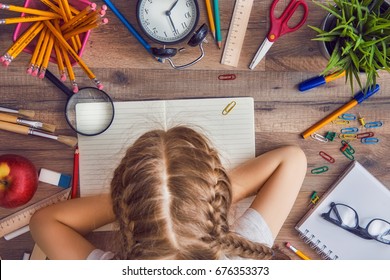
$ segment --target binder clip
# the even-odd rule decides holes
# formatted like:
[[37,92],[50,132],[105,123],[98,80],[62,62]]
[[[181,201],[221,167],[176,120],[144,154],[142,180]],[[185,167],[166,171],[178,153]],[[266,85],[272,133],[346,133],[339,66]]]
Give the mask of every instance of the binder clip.
[[336,136],[336,132],[328,131],[325,137],[327,139],[330,141],[334,141],[334,140]]
[[316,190],[315,192],[314,190],[310,198],[310,202],[309,206],[314,205],[316,204],[319,199],[319,195],[318,197]]

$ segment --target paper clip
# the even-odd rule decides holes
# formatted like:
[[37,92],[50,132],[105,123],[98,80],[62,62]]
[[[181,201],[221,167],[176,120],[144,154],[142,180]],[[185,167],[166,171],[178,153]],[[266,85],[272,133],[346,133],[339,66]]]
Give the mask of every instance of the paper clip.
[[374,133],[372,132],[363,132],[365,133],[360,133],[356,135],[357,137],[357,139],[361,139],[371,137],[375,136],[374,135]]
[[314,134],[311,134],[311,137],[316,140],[324,143],[328,142],[328,139],[321,135],[316,133],[312,133]]
[[230,102],[224,109],[223,108],[222,115],[226,115],[229,114],[236,105],[237,104],[236,101],[234,101]]
[[372,122],[366,123],[364,127],[367,128],[377,128],[382,126],[384,124],[380,121],[376,121]]
[[330,169],[326,166],[322,166],[322,167],[315,168],[311,170],[311,173],[314,174],[320,174],[325,172],[329,170]]
[[219,75],[218,78],[220,80],[234,80],[236,79],[236,75],[234,74],[221,74],[223,75]]
[[347,120],[356,120],[356,116],[353,114],[343,113],[345,114],[343,114],[340,116],[339,117],[340,119]]
[[374,137],[366,137],[368,138],[363,138],[361,139],[361,143],[366,144],[377,144],[379,141],[379,139]]
[[316,191],[314,191],[311,196],[310,199],[311,204],[315,204],[319,199],[319,196],[318,196]]
[[331,131],[327,132],[327,133],[325,137],[326,138],[331,141],[333,141],[336,136],[336,132],[332,132]]
[[355,134],[339,134],[339,138],[345,140],[350,140],[357,139],[357,135]]
[[341,133],[346,134],[352,134],[357,132],[360,130],[356,127],[347,127],[349,128],[344,128],[340,130]]
[[343,140],[342,139],[341,144],[342,144],[344,149],[345,145],[347,147],[343,150],[345,150],[350,154],[354,154],[355,152],[354,148],[347,142]]
[[337,119],[332,121],[333,124],[342,125],[346,125],[350,123],[351,122],[347,120]]
[[335,161],[335,159],[326,153],[322,151],[321,152],[320,150],[319,155],[327,161],[331,163],[334,163]]

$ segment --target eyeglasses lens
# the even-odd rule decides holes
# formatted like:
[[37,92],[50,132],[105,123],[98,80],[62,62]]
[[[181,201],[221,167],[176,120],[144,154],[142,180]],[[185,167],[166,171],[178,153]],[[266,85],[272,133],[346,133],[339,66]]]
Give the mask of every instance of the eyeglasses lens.
[[356,216],[356,212],[351,208],[345,205],[337,204],[332,207],[332,210],[330,214],[330,218],[332,218],[332,219],[340,222],[342,226],[348,227],[351,228],[356,228],[358,224],[358,220]]
[[376,239],[384,243],[390,244],[390,223],[386,221],[378,219],[373,219],[369,224],[367,230],[370,235]]

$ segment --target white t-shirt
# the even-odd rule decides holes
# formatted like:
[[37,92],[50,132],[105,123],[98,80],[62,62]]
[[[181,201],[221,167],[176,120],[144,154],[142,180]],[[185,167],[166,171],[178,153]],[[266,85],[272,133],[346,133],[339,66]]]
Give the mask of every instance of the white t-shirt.
[[[272,247],[274,242],[274,238],[270,229],[261,215],[255,210],[249,207],[244,213],[233,225],[233,230],[237,233],[243,236],[249,240],[254,242],[266,244],[267,246]],[[99,249],[96,249],[91,252],[87,258],[87,260],[108,260],[113,258],[114,254],[108,251],[106,252]],[[222,259],[243,259],[239,257],[228,258]]]

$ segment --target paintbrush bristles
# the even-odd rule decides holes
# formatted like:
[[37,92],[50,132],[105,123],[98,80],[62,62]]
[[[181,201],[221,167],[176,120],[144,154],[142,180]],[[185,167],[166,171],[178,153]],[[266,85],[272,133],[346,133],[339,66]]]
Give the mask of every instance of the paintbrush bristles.
[[49,132],[54,132],[56,128],[56,126],[52,124],[48,124],[42,123],[42,128],[40,129],[42,129]]
[[20,115],[22,115],[29,118],[33,118],[35,116],[35,112],[31,110],[18,110],[17,114],[18,113]]
[[76,137],[68,136],[58,135],[57,139],[58,141],[71,147],[76,147],[77,145],[78,139]]

